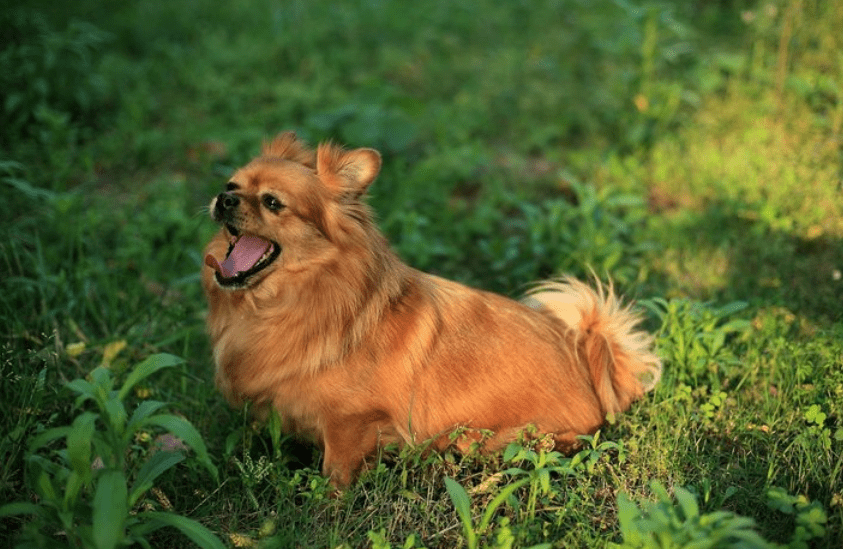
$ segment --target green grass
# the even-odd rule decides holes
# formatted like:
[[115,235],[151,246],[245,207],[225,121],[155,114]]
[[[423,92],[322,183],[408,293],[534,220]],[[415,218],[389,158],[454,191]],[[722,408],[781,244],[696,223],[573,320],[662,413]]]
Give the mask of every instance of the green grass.
[[[33,480],[35,454],[62,459],[60,443],[36,452],[29,441],[50,429],[72,424],[80,412],[65,384],[107,364],[121,385],[132,365],[162,351],[185,361],[144,380],[125,396],[127,409],[152,398],[196,426],[220,475],[217,483],[193,455],[162,473],[132,512],[171,512],[198,521],[231,546],[292,547],[604,547],[655,547],[657,537],[681,548],[702,537],[713,547],[764,547],[838,547],[843,535],[843,128],[843,5],[840,1],[708,2],[541,2],[402,3],[385,0],[335,7],[325,2],[85,2],[30,2],[0,15],[10,37],[0,51],[0,187],[0,276],[0,504],[17,501],[46,505]],[[288,128],[313,141],[328,139],[382,150],[385,169],[370,191],[381,228],[409,264],[483,288],[518,296],[532,280],[561,273],[607,275],[644,308],[666,366],[658,389],[587,442],[583,454],[565,457],[526,447],[484,457],[387,450],[353,488],[336,499],[318,472],[318,453],[228,407],[215,391],[198,277],[202,247],[215,229],[203,210],[234,168],[256,154],[263,139]],[[137,471],[152,442],[140,434],[126,456],[126,471]],[[173,528],[146,534],[152,547],[182,546],[187,541]],[[0,538],[12,547],[26,517],[2,516]],[[71,543],[56,524],[41,531],[61,546]],[[79,492],[96,506],[93,484]]]

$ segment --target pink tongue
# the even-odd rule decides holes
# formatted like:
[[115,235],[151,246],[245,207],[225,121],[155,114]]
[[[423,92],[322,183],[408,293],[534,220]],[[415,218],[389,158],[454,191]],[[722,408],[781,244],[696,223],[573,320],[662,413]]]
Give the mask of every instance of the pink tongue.
[[238,238],[227,258],[220,264],[218,260],[213,256],[209,254],[205,257],[205,264],[213,268],[225,278],[229,278],[248,270],[254,266],[271,245],[269,241],[256,236],[244,235]]

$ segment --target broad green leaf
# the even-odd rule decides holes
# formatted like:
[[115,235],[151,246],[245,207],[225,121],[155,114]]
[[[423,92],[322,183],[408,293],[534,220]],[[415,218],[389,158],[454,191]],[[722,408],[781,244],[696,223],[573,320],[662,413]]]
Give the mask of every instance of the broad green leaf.
[[85,412],[76,417],[67,436],[67,455],[73,470],[83,475],[91,469],[91,444],[95,429],[95,424],[98,414],[91,412]]
[[113,385],[113,380],[111,372],[108,368],[100,366],[91,371],[90,376],[93,382],[93,390],[96,395],[106,395],[111,389]]
[[136,479],[129,496],[130,505],[134,505],[137,501],[148,489],[152,487],[154,480],[164,472],[186,458],[181,452],[171,452],[159,451],[152,455],[139,471]]
[[638,507],[624,492],[618,493],[617,502],[618,512],[617,512],[620,530],[624,540],[625,545],[634,547],[639,545],[641,541],[641,534],[636,526],[636,521],[640,516],[641,513]]
[[661,483],[655,480],[653,480],[650,484],[652,490],[658,497],[662,501],[669,502],[671,499],[667,491]]
[[173,355],[161,353],[149,357],[137,365],[127,377],[118,394],[118,399],[123,400],[134,385],[161,369],[171,367],[184,362],[184,360]]
[[537,471],[539,481],[542,491],[542,493],[547,494],[550,490],[550,471],[547,469],[541,469]]
[[699,516],[699,508],[695,498],[689,491],[681,487],[677,486],[674,491],[674,495],[682,510],[684,520],[688,520]]
[[508,462],[513,460],[523,449],[521,445],[517,443],[510,443],[507,447],[504,452],[503,457],[504,462]]
[[29,444],[28,449],[29,453],[33,453],[45,446],[51,442],[57,439],[66,437],[71,430],[71,426],[62,426],[49,429],[31,438]]
[[681,546],[684,549],[711,549],[716,547],[717,539],[701,539],[698,540],[687,542]]
[[124,405],[122,401],[115,398],[110,398],[105,405],[104,410],[107,417],[106,419],[109,425],[114,429],[115,433],[119,436],[123,434],[127,419],[127,413]]
[[82,379],[74,379],[66,384],[66,387],[79,394],[85,396],[89,398],[94,398],[95,395],[93,385],[86,380]]
[[170,526],[177,529],[194,543],[203,549],[225,549],[226,546],[221,541],[213,532],[203,525],[196,521],[183,516],[170,513],[158,512],[145,512],[138,515],[142,520],[147,518],[154,522],[160,523],[161,526]]
[[462,486],[454,480],[449,477],[445,477],[446,489],[453,503],[458,514],[465,524],[466,522],[471,525],[470,504],[470,500],[468,494]]
[[165,429],[179,438],[196,452],[197,458],[206,468],[217,481],[218,473],[216,468],[210,460],[205,444],[201,436],[195,428],[186,420],[177,416],[166,414],[152,415],[142,422],[141,425],[146,426],[157,426]]
[[280,455],[280,448],[282,427],[280,415],[276,409],[272,406],[267,424],[267,428],[269,431],[271,438],[273,451]]
[[51,477],[47,472],[42,470],[37,479],[36,492],[42,500],[58,505],[59,501]]
[[107,470],[99,476],[93,501],[92,520],[94,542],[97,549],[113,549],[124,538],[124,524],[128,514],[127,489],[125,476],[121,470]]
[[65,487],[64,506],[65,509],[72,509],[77,497],[81,489],[89,479],[91,475],[90,469],[84,473],[80,473],[76,471],[71,471],[67,479],[67,482]]
[[40,515],[42,511],[42,507],[34,503],[22,502],[16,502],[14,503],[7,504],[0,507],[0,518],[4,517],[20,515]]
[[444,478],[447,491],[463,524],[463,528],[469,549],[474,549],[476,546],[476,533],[473,527],[470,509],[470,500],[468,494],[462,486],[454,480],[449,477]]
[[138,405],[134,411],[129,421],[128,430],[133,432],[136,425],[167,404],[166,402],[155,401],[151,400],[145,400]]

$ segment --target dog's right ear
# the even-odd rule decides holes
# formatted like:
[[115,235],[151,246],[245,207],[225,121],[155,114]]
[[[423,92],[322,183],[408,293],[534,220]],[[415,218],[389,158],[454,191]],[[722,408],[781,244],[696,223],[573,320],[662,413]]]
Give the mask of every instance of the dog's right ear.
[[326,186],[337,195],[356,198],[362,195],[377,176],[381,167],[381,155],[373,149],[363,148],[348,151],[329,143],[324,143],[319,145],[317,153],[317,174]]
[[262,150],[262,154],[268,157],[281,158],[302,164],[312,169],[316,168],[316,153],[308,147],[306,143],[298,139],[295,133],[291,131],[288,131],[280,134],[270,141],[264,143]]

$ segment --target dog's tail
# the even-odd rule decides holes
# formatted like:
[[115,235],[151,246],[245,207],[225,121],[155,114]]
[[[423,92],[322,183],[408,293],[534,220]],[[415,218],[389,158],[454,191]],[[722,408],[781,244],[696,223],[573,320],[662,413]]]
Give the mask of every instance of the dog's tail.
[[587,364],[593,385],[605,414],[610,415],[626,410],[632,402],[654,387],[660,378],[662,369],[661,361],[652,351],[652,336],[636,327],[641,319],[627,306],[623,306],[614,292],[611,282],[607,287],[595,280],[594,289],[570,276],[560,280],[546,282],[533,289],[525,299],[525,303],[536,308],[544,307],[574,330],[578,358]]

